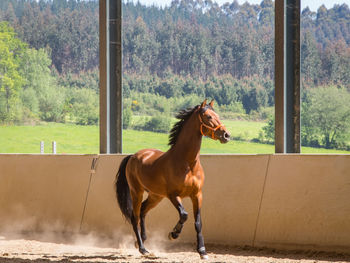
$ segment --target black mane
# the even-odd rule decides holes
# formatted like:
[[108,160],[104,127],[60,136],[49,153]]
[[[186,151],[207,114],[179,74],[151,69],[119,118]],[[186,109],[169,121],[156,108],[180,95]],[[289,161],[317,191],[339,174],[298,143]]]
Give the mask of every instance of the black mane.
[[[168,145],[170,146],[174,146],[176,143],[179,135],[184,125],[189,118],[196,109],[198,109],[199,105],[198,105],[193,108],[188,108],[184,110],[179,111],[179,112],[175,117],[180,120],[179,121],[175,123],[170,131],[169,137],[169,141]],[[200,112],[203,113],[209,108],[211,109],[213,108],[209,105],[206,105],[206,106],[202,108]]]
[[179,111],[179,112],[175,117],[180,120],[179,121],[175,123],[170,131],[169,137],[169,141],[168,145],[171,146],[175,145],[179,135],[185,123],[196,109],[200,106],[198,105],[193,108],[189,108]]

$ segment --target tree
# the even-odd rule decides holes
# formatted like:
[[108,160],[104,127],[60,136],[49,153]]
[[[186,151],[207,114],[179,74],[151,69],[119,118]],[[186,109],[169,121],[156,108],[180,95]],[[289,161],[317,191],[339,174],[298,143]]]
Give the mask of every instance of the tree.
[[37,50],[33,49],[26,49],[22,54],[19,67],[19,71],[24,80],[22,101],[24,108],[32,112],[35,116],[39,115],[42,120],[49,121],[63,121],[64,94],[64,90],[57,85],[57,81],[54,76],[52,76],[50,67],[51,65],[51,60],[46,50],[42,49]]
[[328,46],[325,51],[322,57],[322,66],[323,70],[326,74],[326,78],[328,79],[328,83],[332,83],[340,85],[343,84],[350,86],[350,76],[349,72],[350,62],[350,49],[346,43],[342,40],[340,41],[336,41]]
[[262,127],[262,129],[259,134],[259,139],[261,142],[274,143],[275,139],[275,118],[274,116],[270,116],[266,125]]
[[308,6],[307,8],[303,9],[301,16],[301,28],[304,28],[306,30],[311,30],[309,29],[313,27],[313,22],[316,18],[316,13],[311,11]]
[[23,79],[18,71],[19,63],[19,59],[20,55],[25,48],[25,44],[15,37],[16,35],[13,29],[9,27],[7,22],[0,22],[0,122],[12,122],[18,120],[17,108],[18,106],[20,89],[23,84]]
[[302,38],[301,49],[301,73],[306,84],[313,84],[317,81],[317,77],[321,68],[321,63],[320,59],[318,55],[318,49],[317,49],[315,40],[311,34],[310,32],[305,32],[303,40]]
[[303,141],[309,144],[318,140],[319,144],[327,148],[337,147],[343,143],[344,135],[350,130],[350,94],[345,88],[330,86],[332,87],[323,87],[311,89],[306,97],[306,99],[302,105],[302,131]]
[[262,10],[261,11],[259,18],[260,23],[262,23],[270,25],[274,23],[274,2],[273,4],[272,0],[263,0],[261,3]]
[[248,114],[253,110],[255,111],[259,111],[260,107],[262,107],[267,106],[268,100],[268,96],[266,92],[266,90],[259,88],[256,87],[249,89],[246,94],[243,95],[242,102],[245,109]]

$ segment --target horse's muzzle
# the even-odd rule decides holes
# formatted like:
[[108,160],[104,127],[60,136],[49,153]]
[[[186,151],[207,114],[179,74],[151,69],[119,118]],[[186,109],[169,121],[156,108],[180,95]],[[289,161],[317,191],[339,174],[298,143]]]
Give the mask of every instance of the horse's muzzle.
[[230,138],[230,134],[228,132],[224,132],[220,137],[219,139],[221,143],[225,143],[229,142]]

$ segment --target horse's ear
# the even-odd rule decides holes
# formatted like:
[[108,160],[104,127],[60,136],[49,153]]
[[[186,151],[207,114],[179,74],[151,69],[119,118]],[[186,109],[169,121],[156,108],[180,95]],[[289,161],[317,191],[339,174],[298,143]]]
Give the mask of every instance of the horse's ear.
[[202,108],[204,108],[205,107],[207,103],[207,99],[206,99],[202,102],[201,107]]
[[213,109],[214,102],[214,99],[213,98],[209,104]]

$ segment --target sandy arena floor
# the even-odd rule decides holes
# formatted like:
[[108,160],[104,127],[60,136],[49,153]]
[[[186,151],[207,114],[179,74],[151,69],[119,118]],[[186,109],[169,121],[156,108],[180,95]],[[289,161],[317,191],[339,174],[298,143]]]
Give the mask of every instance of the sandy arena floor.
[[178,242],[166,242],[156,245],[148,246],[149,250],[155,255],[151,257],[144,257],[139,255],[138,251],[129,244],[115,248],[99,242],[89,237],[80,238],[73,241],[63,243],[40,240],[40,238],[35,238],[38,240],[30,240],[27,236],[25,239],[21,238],[10,238],[0,235],[0,263],[43,263],[58,262],[62,263],[75,262],[115,262],[160,263],[201,262],[238,262],[255,262],[259,263],[282,262],[287,263],[296,262],[300,263],[329,262],[350,262],[350,256],[346,255],[316,252],[291,252],[270,250],[266,249],[244,248],[222,246],[207,244],[207,249],[209,256],[209,260],[205,261],[201,261],[198,255],[194,250],[195,244],[181,244]]

